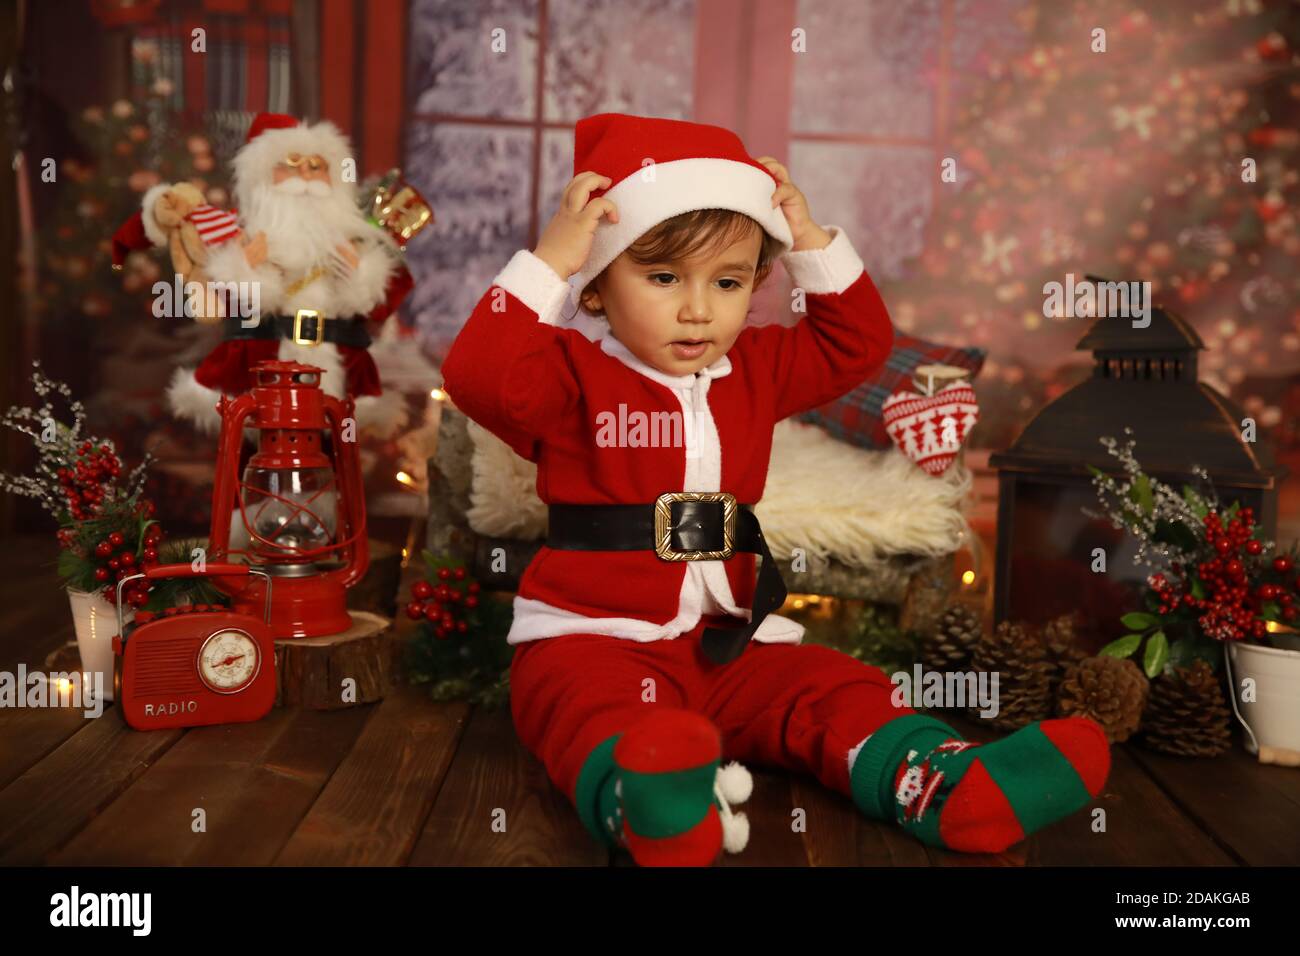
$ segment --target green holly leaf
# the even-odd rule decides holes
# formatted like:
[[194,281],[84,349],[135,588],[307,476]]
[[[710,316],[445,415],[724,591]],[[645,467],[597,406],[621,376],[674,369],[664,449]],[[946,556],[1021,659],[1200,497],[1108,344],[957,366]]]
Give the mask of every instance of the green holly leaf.
[[1189,485],[1183,484],[1183,495],[1184,499],[1189,505],[1198,518],[1202,519],[1207,515],[1209,510],[1203,498]]
[[1150,478],[1144,473],[1140,473],[1133,486],[1130,490],[1129,496],[1130,500],[1139,505],[1145,514],[1151,514],[1154,509],[1154,502]]
[[1157,632],[1148,640],[1144,657],[1144,670],[1149,679],[1153,679],[1161,673],[1169,657],[1169,645],[1163,630]]
[[1234,501],[1228,509],[1224,513],[1222,517],[1222,522],[1226,528],[1226,526],[1237,513],[1240,507],[1240,501]]
[[1203,600],[1206,596],[1205,586],[1198,576],[1191,577],[1191,589],[1193,597],[1199,600]]
[[1141,630],[1155,626],[1159,624],[1160,620],[1157,616],[1141,612],[1130,612],[1122,616],[1121,621],[1126,627],[1132,630]]
[[1153,537],[1157,541],[1172,545],[1184,552],[1192,552],[1198,548],[1198,541],[1195,535],[1189,527],[1181,522],[1164,519],[1157,520]]
[[1128,634],[1108,644],[1100,650],[1099,654],[1119,658],[1126,658],[1132,655],[1138,648],[1142,640],[1142,634]]
[[1278,602],[1270,601],[1262,603],[1260,611],[1263,618],[1267,620],[1278,621],[1281,615],[1281,607]]

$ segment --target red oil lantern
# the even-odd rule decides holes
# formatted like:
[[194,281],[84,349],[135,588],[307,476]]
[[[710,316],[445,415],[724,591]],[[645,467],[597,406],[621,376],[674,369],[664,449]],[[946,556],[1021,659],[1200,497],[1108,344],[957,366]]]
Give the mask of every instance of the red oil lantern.
[[[353,417],[354,404],[325,394],[320,386],[321,368],[293,362],[265,361],[252,367],[256,383],[250,391],[232,400],[224,397],[216,407],[222,418],[215,479],[210,540],[211,560],[226,561],[236,555],[275,578],[269,622],[277,639],[322,636],[346,631],[352,624],[345,607],[345,591],[360,580],[369,566],[363,485]],[[236,608],[252,614],[260,610],[266,585],[259,581],[232,595]],[[237,474],[245,425],[259,431],[258,444],[240,479]],[[231,526],[242,527],[248,542],[243,548],[231,548]],[[328,429],[331,452],[327,455],[322,438]]]

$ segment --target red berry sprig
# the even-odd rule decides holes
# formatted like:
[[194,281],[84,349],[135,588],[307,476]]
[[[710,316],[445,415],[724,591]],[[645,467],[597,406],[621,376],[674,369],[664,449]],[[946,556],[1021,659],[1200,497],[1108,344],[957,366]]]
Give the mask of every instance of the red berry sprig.
[[72,466],[58,469],[56,474],[65,496],[69,512],[74,520],[85,520],[99,514],[107,494],[105,486],[113,481],[120,475],[121,461],[107,444],[96,447],[89,441],[83,441],[77,449],[77,457]]
[[[1198,565],[1197,572],[1207,591],[1207,597],[1197,598],[1190,593],[1182,596],[1182,602],[1201,611],[1198,622],[1205,635],[1220,640],[1238,640],[1263,637],[1267,631],[1266,621],[1259,616],[1260,602],[1274,598],[1283,590],[1267,583],[1251,591],[1247,565],[1249,558],[1258,557],[1263,551],[1263,544],[1253,538],[1253,510],[1247,506],[1225,526],[1217,512],[1210,512],[1204,519],[1207,540],[1215,552],[1215,557]],[[1165,590],[1157,588],[1163,605],[1177,606]]]
[[437,638],[443,640],[448,639],[453,633],[466,634],[469,626],[466,618],[468,613],[478,606],[480,586],[476,581],[468,580],[464,568],[440,568],[437,573],[439,583],[435,585],[426,580],[415,581],[411,588],[411,600],[406,607],[406,614],[413,620],[425,619],[430,623]]
[[[159,524],[151,523],[145,531],[141,548],[138,555],[121,531],[114,531],[96,543],[92,554],[102,562],[94,571],[96,582],[105,585],[102,592],[105,599],[111,603],[116,602],[116,585],[122,579],[158,565],[158,547],[164,536]],[[151,586],[146,580],[142,579],[133,582],[124,589],[123,598],[130,607],[138,608],[147,603]]]

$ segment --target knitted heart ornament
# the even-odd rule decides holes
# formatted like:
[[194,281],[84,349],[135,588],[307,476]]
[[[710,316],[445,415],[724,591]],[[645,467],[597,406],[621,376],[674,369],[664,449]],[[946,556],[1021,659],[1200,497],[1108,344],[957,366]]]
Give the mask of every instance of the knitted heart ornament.
[[957,456],[967,436],[978,420],[979,408],[974,389],[968,381],[956,381],[928,396],[905,388],[898,389],[883,402],[882,411],[886,430],[899,450],[929,474],[937,476],[945,472]]

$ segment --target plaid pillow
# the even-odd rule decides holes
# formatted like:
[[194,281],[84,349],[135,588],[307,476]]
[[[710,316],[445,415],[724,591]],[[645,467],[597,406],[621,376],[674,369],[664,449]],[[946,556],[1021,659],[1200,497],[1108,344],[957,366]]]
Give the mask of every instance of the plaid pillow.
[[874,375],[843,396],[799,416],[799,420],[821,426],[837,438],[863,448],[885,450],[893,446],[885,427],[882,415],[882,403],[901,386],[913,388],[911,380],[917,366],[931,364],[945,364],[969,369],[972,381],[979,373],[988,350],[972,347],[962,348],[931,343],[896,331],[892,350],[884,366]]

